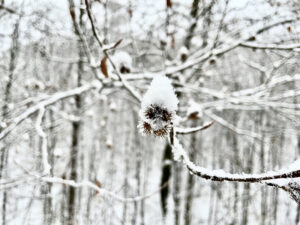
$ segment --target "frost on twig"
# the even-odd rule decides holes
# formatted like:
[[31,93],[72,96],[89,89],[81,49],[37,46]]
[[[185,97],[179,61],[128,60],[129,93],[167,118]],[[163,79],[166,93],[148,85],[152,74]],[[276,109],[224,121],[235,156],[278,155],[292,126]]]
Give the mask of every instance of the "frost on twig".
[[158,137],[164,137],[168,135],[175,121],[178,101],[173,88],[170,81],[166,76],[158,76],[153,78],[152,82],[149,88],[144,96],[142,100],[140,114],[141,119],[138,126],[140,130],[143,134],[152,134]]

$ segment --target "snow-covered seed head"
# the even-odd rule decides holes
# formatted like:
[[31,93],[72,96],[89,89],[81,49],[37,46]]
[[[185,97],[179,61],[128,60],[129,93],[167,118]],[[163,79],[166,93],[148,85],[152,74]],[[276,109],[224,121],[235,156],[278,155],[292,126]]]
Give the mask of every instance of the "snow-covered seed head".
[[157,105],[153,105],[151,104],[147,109],[145,112],[145,117],[150,120],[161,120],[167,122],[171,120],[172,116],[172,114],[165,108],[163,108]]
[[161,76],[156,76],[153,80],[149,88],[143,98],[141,105],[140,116],[141,120],[139,124],[140,131],[144,134],[152,134],[158,137],[163,137],[167,136],[173,125],[176,114],[178,100],[176,96],[173,88],[170,81],[167,77]]

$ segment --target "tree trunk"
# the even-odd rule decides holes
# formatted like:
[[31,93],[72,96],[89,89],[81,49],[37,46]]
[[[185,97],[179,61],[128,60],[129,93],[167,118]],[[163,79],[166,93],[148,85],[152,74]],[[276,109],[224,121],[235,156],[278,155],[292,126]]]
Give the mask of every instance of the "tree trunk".
[[[248,224],[249,204],[250,204],[250,192],[251,190],[250,183],[245,183],[247,184],[244,184],[243,196],[242,203],[242,219],[241,224],[246,225]],[[247,158],[246,165],[246,173],[251,173],[252,171],[253,164],[253,160],[255,149],[255,144],[253,139],[251,144],[250,142],[249,144],[249,148],[246,148],[246,150],[244,154]]]
[[[162,186],[169,182],[171,175],[171,169],[172,151],[171,147],[167,142],[166,145],[164,149],[163,164],[162,171],[162,175],[161,179],[160,186]],[[163,214],[163,217],[165,217],[167,213],[168,209],[167,208],[167,203],[169,191],[169,184],[167,184],[165,188],[161,189],[160,193],[161,205],[162,210]]]
[[181,175],[182,169],[181,164],[182,163],[173,161],[173,174],[174,172],[173,181],[174,188],[173,190],[174,208],[174,213],[175,219],[174,223],[175,225],[179,225],[180,224],[180,220],[181,214],[180,215],[181,209],[181,194],[180,196],[181,188]]
[[[194,176],[188,173],[187,176],[187,185],[186,189],[185,206],[185,214],[184,212],[185,225],[190,225],[192,222],[192,210],[193,196],[193,192],[195,180],[194,181],[195,177]],[[192,134],[191,139],[190,148],[191,146],[190,159],[193,161],[195,161],[196,155],[196,149],[199,149],[199,147],[197,147],[197,134]],[[197,125],[196,121],[192,121],[192,126],[197,126]]]
[[[10,102],[11,102],[11,90],[14,77],[14,71],[16,66],[19,48],[19,44],[18,40],[19,36],[19,25],[21,17],[19,17],[19,18],[15,25],[12,37],[12,45],[10,51],[10,60],[8,72],[9,72],[8,77],[8,81],[5,87],[4,96],[4,104],[2,108],[2,113],[1,117],[4,122],[7,118],[9,111],[8,107]],[[3,148],[0,149],[0,181],[5,175],[5,170],[7,166],[8,156],[9,158],[9,152],[4,140]],[[6,217],[7,195],[7,191],[5,190],[3,191],[2,204],[2,225],[6,225]],[[0,133],[2,129],[0,126]]]
[[[77,174],[78,160],[78,156],[80,143],[79,142],[80,137],[81,121],[73,121],[72,124],[71,148],[70,163],[70,175],[69,179],[72,180],[77,181],[78,173]],[[70,185],[68,195],[68,225],[74,225],[76,220],[75,221],[76,213],[76,189]],[[82,85],[83,63],[83,58],[84,54],[82,44],[79,38],[77,45],[78,45],[79,55],[80,61],[79,59],[78,66],[77,80],[76,82],[78,87]],[[79,115],[82,105],[82,99],[80,95],[75,95],[75,115]],[[70,10],[73,10],[74,17],[72,22],[75,24],[76,17],[75,13],[74,4],[73,0],[69,1],[70,6]],[[79,25],[82,26],[84,21],[82,19],[84,11],[81,7],[79,18]],[[78,37],[79,35],[78,30],[74,26],[75,32]]]

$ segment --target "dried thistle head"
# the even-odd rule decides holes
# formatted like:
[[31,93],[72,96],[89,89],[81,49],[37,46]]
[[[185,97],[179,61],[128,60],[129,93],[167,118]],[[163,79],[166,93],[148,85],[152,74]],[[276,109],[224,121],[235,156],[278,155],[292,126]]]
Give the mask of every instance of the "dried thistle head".
[[170,122],[172,118],[172,115],[167,109],[157,105],[153,104],[152,104],[146,109],[145,114],[145,118],[149,119],[150,120],[161,120],[165,122]]
[[170,125],[166,125],[160,129],[154,130],[148,122],[143,121],[142,120],[138,126],[142,134],[146,135],[150,135],[152,134],[156,137],[166,137],[168,134],[171,128],[171,126]]
[[152,134],[157,137],[163,137],[167,136],[171,128],[172,120],[172,113],[170,112],[165,108],[155,104],[152,104],[146,108],[144,112],[142,112],[142,119],[143,119],[140,123],[139,127],[142,133],[147,135]]

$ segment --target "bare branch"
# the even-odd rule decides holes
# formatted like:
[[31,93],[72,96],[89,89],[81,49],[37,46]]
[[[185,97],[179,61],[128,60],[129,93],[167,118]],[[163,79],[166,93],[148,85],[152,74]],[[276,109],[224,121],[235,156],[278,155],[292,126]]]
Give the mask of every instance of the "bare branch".
[[46,108],[46,107],[66,98],[68,98],[75,95],[78,95],[93,89],[101,88],[101,85],[99,81],[95,80],[95,81],[77,88],[67,91],[63,92],[59,92],[44,100],[31,107],[24,112],[20,115],[12,120],[8,126],[0,133],[0,141],[4,138],[12,131],[21,123],[42,108]]
[[196,132],[204,130],[208,128],[213,125],[213,123],[216,121],[212,121],[204,125],[196,127],[188,128],[176,128],[176,133],[179,134],[183,135],[185,134],[189,134],[196,133]]

